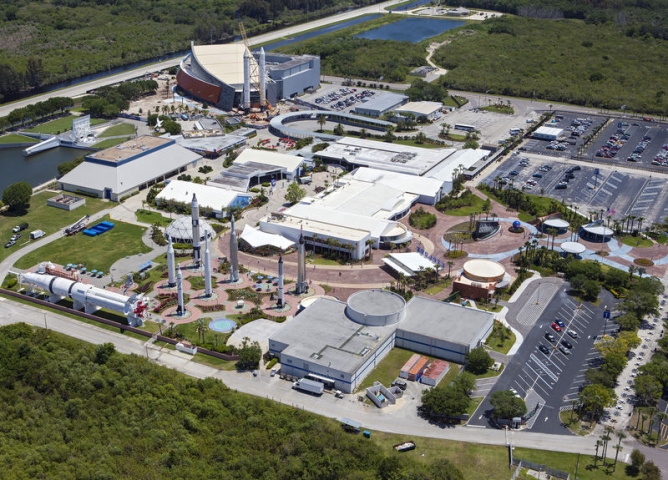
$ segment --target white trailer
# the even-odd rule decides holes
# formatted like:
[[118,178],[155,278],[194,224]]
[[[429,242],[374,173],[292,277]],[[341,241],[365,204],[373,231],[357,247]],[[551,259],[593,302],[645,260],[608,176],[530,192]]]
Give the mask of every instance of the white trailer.
[[324,391],[324,386],[322,383],[307,379],[303,378],[293,383],[293,388],[317,395],[322,395]]

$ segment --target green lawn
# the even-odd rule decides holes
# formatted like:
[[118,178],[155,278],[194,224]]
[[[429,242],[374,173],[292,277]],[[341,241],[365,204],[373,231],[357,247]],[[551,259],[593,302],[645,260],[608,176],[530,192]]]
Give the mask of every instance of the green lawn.
[[132,137],[125,137],[115,138],[104,140],[91,146],[94,148],[101,150],[120,144],[130,139]]
[[[80,117],[73,115],[68,115],[70,116],[61,117],[26,130],[26,131],[34,133],[56,134],[71,130],[72,128],[72,121]],[[102,124],[107,122],[108,120],[91,118],[90,122],[91,126]]]
[[[115,261],[126,256],[141,253],[147,253],[152,250],[142,242],[141,237],[146,228],[117,221],[112,222],[116,225],[111,230],[99,236],[92,237],[79,234],[69,237],[63,237],[24,256],[16,263],[16,267],[24,269],[35,265],[43,261],[50,261],[61,264],[74,263],[83,264],[89,269],[96,269],[107,273]],[[108,215],[99,221],[109,220]]]
[[39,140],[26,136],[17,134],[8,134],[0,136],[0,144],[28,143],[38,143]]
[[401,369],[415,352],[399,348],[393,348],[390,352],[366,378],[357,389],[358,392],[362,392],[367,388],[373,385],[375,381],[381,382],[384,386],[389,387],[396,377],[398,377]]
[[648,248],[652,246],[653,242],[649,239],[639,236],[626,235],[622,236],[619,236],[615,238],[620,241],[627,246],[631,246],[635,248]]
[[430,286],[431,287],[426,288],[423,292],[429,295],[436,295],[451,284],[451,279],[446,279],[442,281]]
[[317,255],[313,257],[307,255],[307,263],[309,264],[322,265],[341,266],[340,262],[334,259],[330,259],[322,257],[318,255]]
[[472,213],[481,211],[484,204],[484,200],[476,195],[472,196],[473,201],[472,205],[454,209],[449,210],[445,210],[443,213],[447,215],[456,216],[467,216]]
[[502,105],[491,105],[489,106],[480,108],[480,110],[504,114],[514,115],[514,110],[512,106]]
[[28,230],[23,232],[19,242],[14,247],[0,249],[0,261],[29,241],[29,231],[40,229],[49,235],[75,222],[85,215],[90,215],[111,206],[107,201],[85,197],[86,204],[70,212],[46,205],[46,200],[57,195],[57,193],[45,191],[37,194],[32,197],[30,206],[26,214],[19,216],[8,214],[0,215],[0,238],[8,240],[12,234],[11,230],[14,226],[24,222],[29,224]]
[[472,397],[469,406],[466,413],[470,416],[472,416],[480,404],[484,399],[486,397]]
[[108,128],[99,136],[103,138],[108,137],[126,135],[132,135],[135,133],[135,129],[134,125],[127,123],[121,123]]
[[501,341],[500,342],[500,338],[490,336],[488,339],[486,344],[493,350],[503,354],[507,354],[510,349],[514,344],[516,340],[515,334],[511,332],[508,337]]
[[[508,452],[507,447],[468,443],[464,442],[404,435],[374,431],[371,436],[381,450],[402,459],[408,458],[419,463],[430,464],[436,459],[445,458],[452,462],[462,471],[463,477],[467,479],[484,478],[484,480],[506,480],[510,478],[512,473],[508,466]],[[575,466],[578,460],[578,454],[546,451],[521,448],[515,448],[514,457],[543,464],[553,468],[569,472],[572,478],[575,471]],[[578,480],[612,480],[632,478],[626,475],[623,466],[617,468],[615,472],[608,475],[603,467],[593,468],[593,456],[580,455],[578,474]],[[399,453],[392,450],[392,446],[408,440],[414,440],[417,448],[412,451]]]
[[144,223],[152,225],[157,224],[161,226],[167,226],[173,221],[158,212],[141,209],[135,212],[135,215],[138,221]]
[[499,376],[503,371],[506,365],[502,364],[501,363],[501,367],[498,371],[490,370],[492,369],[487,370],[487,372],[478,375],[474,375],[476,379],[490,378]]

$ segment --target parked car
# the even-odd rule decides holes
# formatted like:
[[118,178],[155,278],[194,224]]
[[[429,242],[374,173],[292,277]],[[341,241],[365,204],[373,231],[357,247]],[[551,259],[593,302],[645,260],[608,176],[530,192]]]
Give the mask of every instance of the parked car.
[[12,240],[13,241],[10,241],[5,244],[5,248],[9,248],[16,244],[16,242]]
[[564,339],[564,340],[561,341],[561,345],[569,349],[571,349],[573,348],[573,344],[572,344],[568,341]]
[[514,176],[520,175],[519,174],[519,172],[515,170],[514,170],[510,172],[509,175]]
[[561,182],[555,186],[555,189],[567,189],[568,185],[568,184],[564,182]]
[[543,354],[548,355],[549,355],[550,351],[549,350],[545,345],[541,344],[538,347],[538,348]]
[[538,173],[534,173],[532,176],[535,178],[542,178],[543,176],[542,174]]
[[559,345],[558,349],[565,355],[570,355],[570,350],[564,346],[563,345]]
[[556,339],[555,340],[555,336],[551,333],[547,332],[546,334],[545,332],[545,337],[549,342],[554,343]]
[[551,327],[556,331],[559,332],[561,332],[562,329],[561,328],[557,323],[552,323]]
[[564,322],[561,319],[557,318],[556,318],[554,322],[555,323],[561,327],[564,328],[565,326]]
[[578,333],[572,329],[567,331],[567,334],[573,338],[578,338]]

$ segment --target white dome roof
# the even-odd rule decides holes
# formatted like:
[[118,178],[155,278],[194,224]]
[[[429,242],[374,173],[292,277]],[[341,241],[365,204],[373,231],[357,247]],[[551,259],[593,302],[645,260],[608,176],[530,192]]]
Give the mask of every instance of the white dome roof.
[[[172,242],[177,243],[193,243],[192,230],[192,220],[190,216],[185,216],[176,219],[165,229],[165,236],[171,238]],[[200,242],[204,242],[205,236],[211,239],[215,236],[215,232],[211,226],[206,222],[200,219]]]

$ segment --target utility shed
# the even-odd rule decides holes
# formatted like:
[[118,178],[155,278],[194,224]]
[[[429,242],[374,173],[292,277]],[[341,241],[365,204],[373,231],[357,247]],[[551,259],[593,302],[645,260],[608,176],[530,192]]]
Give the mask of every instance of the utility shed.
[[543,126],[535,130],[532,136],[537,139],[553,141],[558,139],[563,133],[563,129]]
[[429,363],[429,359],[421,355],[418,360],[409,371],[407,379],[412,381],[416,381],[420,376]]
[[411,357],[404,365],[401,369],[400,374],[399,376],[402,378],[407,379],[409,373],[411,369],[417,362],[420,358],[421,356],[418,354],[413,354]]
[[440,360],[434,360],[428,367],[420,379],[421,383],[434,387],[438,384],[449,370],[450,366],[448,362]]

